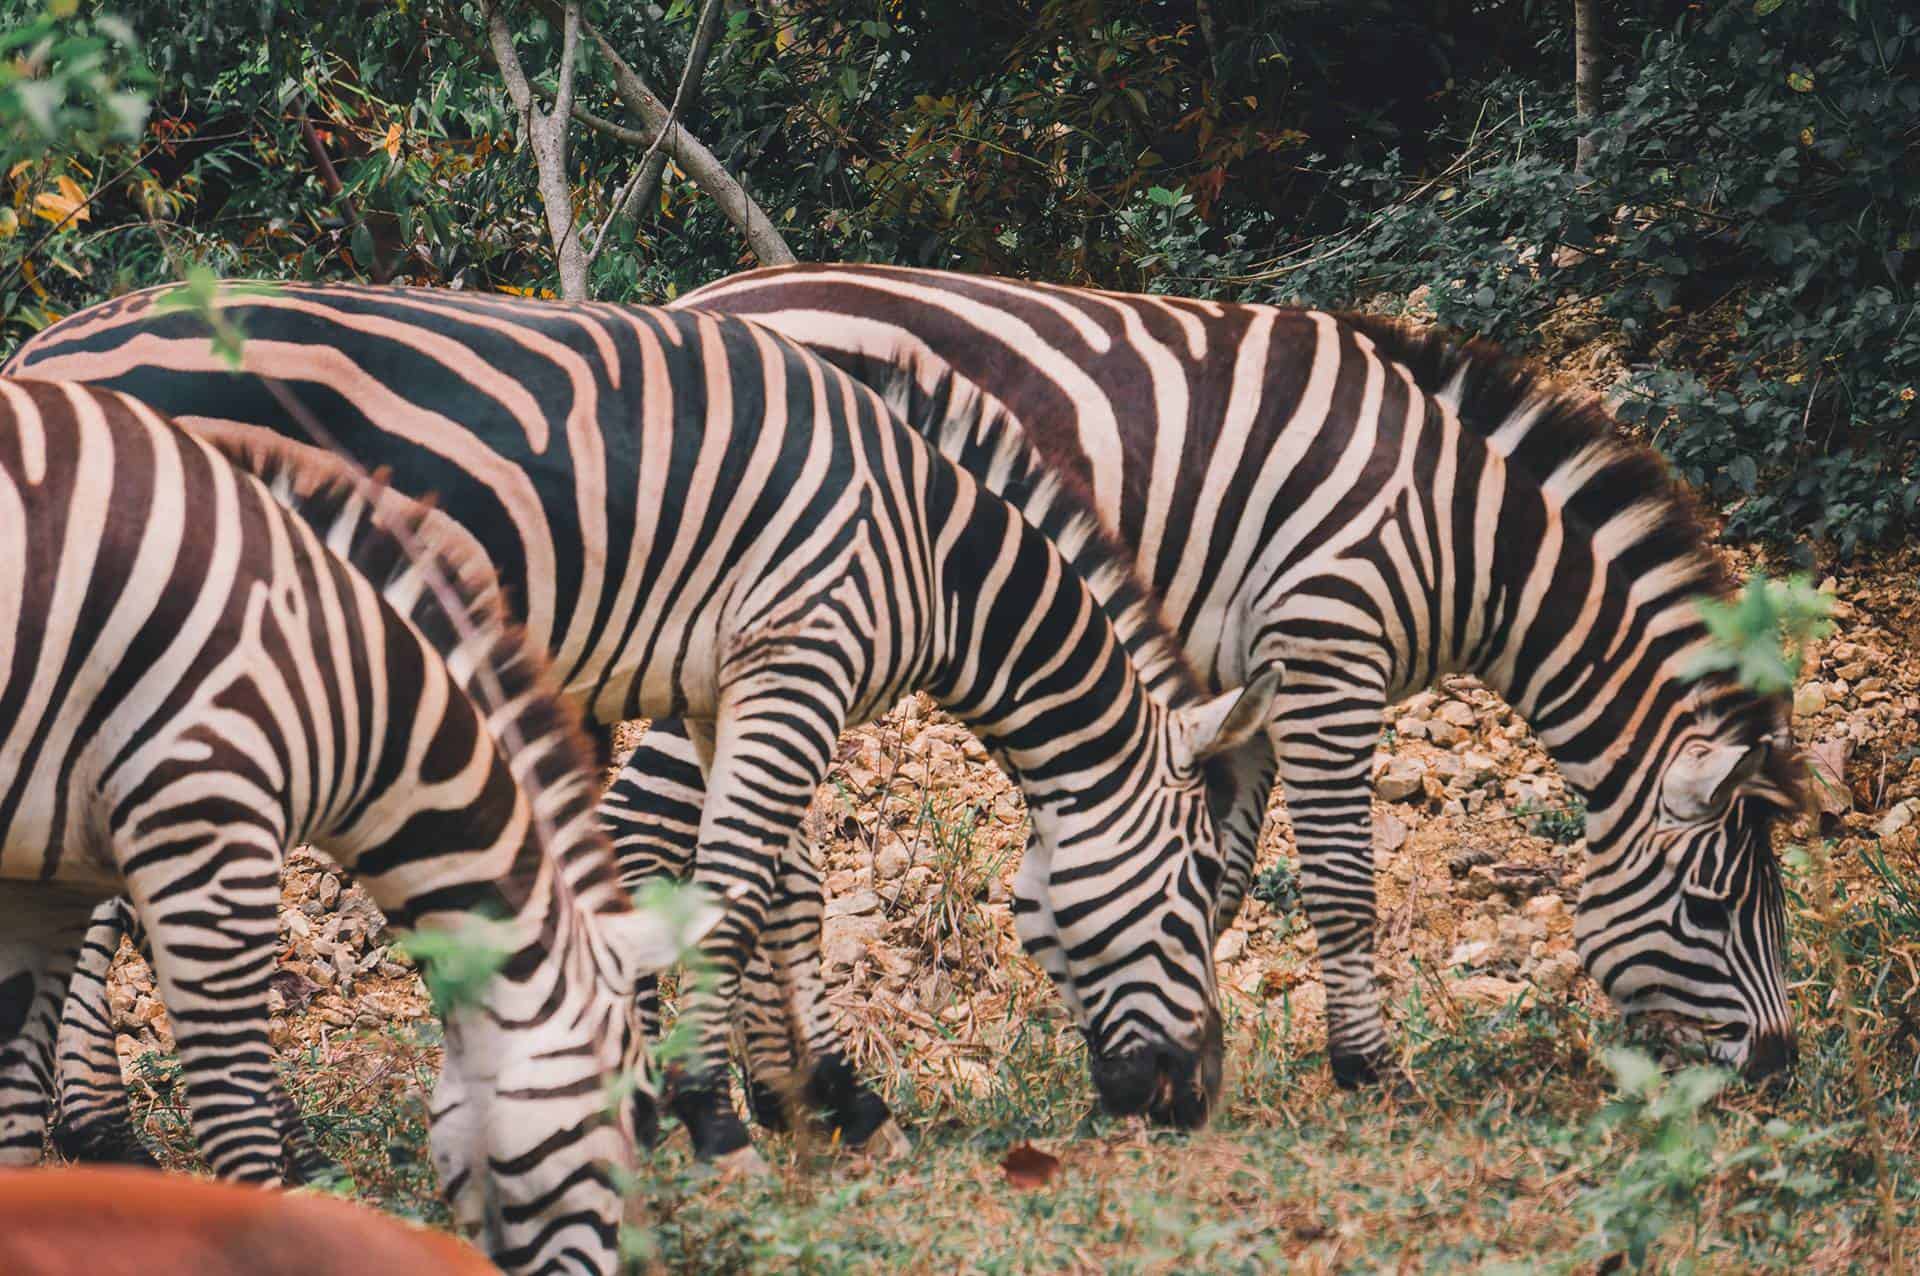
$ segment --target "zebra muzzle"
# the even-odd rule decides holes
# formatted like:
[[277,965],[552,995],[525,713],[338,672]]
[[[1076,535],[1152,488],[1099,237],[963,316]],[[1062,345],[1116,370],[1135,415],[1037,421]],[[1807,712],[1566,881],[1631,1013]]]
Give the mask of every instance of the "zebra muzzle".
[[1153,1122],[1181,1128],[1196,1128],[1205,1124],[1221,1089],[1224,1040],[1219,1016],[1210,1007],[1196,1047],[1163,1040],[1112,1055],[1094,1054],[1090,1064],[1101,1107],[1112,1116],[1143,1115]]

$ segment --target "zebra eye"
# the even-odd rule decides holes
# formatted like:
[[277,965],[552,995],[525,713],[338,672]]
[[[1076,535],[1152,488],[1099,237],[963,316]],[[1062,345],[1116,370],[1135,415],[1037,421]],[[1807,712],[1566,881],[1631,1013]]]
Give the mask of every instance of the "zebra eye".
[[1730,928],[1729,910],[1726,897],[1709,893],[1693,887],[1683,889],[1683,905],[1688,923],[1698,930],[1726,930]]

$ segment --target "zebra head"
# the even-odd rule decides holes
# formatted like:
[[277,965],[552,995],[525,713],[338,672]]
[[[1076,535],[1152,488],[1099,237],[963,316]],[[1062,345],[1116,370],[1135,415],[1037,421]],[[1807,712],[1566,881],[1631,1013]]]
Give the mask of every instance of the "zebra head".
[[1776,820],[1799,809],[1794,754],[1784,729],[1767,735],[1734,719],[1687,724],[1674,735],[1668,762],[1653,777],[1653,806],[1611,847],[1596,847],[1582,891],[1575,929],[1577,948],[1589,972],[1628,1015],[1664,1018],[1677,1040],[1704,1045],[1714,1060],[1758,1080],[1790,1068],[1798,1052],[1784,984],[1784,889],[1769,835]]
[[1054,979],[1088,1042],[1091,1075],[1103,1109],[1114,1115],[1142,1114],[1163,1123],[1193,1128],[1206,1122],[1221,1087],[1224,1043],[1212,958],[1214,905],[1220,873],[1210,780],[1219,781],[1209,762],[1264,729],[1281,676],[1277,667],[1243,687],[1194,705],[1156,712],[1153,746],[1142,752],[1130,793],[1114,798],[1082,793],[1048,810],[1034,808],[1034,840],[1016,885],[1016,923],[1025,946]]
[[[564,1265],[554,1256],[591,1250],[617,1229],[623,1210],[614,1166],[633,1167],[640,1148],[653,1146],[658,1130],[658,1083],[634,996],[639,977],[667,968],[722,917],[721,909],[704,904],[666,916],[647,910],[586,911],[572,899],[556,901],[561,960],[545,960],[530,979],[521,967],[538,944],[509,956],[482,1005],[454,1010],[446,1016],[447,1048],[433,1098],[433,1151],[456,1224],[506,1270],[551,1270]],[[502,1173],[515,1176],[515,1199],[547,1202],[537,1214],[506,1203],[491,1180]],[[579,942],[564,942],[568,929]]]

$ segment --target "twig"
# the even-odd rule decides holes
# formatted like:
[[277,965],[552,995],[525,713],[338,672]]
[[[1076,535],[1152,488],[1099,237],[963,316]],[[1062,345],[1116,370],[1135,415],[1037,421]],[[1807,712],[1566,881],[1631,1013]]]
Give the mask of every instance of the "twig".
[[[711,31],[718,13],[719,0],[706,0],[682,74],[664,124],[656,133],[629,180],[612,202],[587,253],[586,264],[590,268],[606,246],[612,222],[626,207],[628,199],[634,195],[668,135],[677,125],[703,52],[702,34]],[[704,43],[710,48],[710,35]],[[555,114],[561,109],[556,101]],[[571,102],[567,112],[571,116]]]

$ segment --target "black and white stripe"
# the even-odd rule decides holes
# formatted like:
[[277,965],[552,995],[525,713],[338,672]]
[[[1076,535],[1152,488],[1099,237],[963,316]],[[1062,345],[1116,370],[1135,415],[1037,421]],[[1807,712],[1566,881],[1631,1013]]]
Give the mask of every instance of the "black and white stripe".
[[[1474,672],[1517,707],[1588,803],[1588,865],[1576,932],[1589,969],[1628,1010],[1663,1009],[1699,1020],[1720,1059],[1765,1074],[1791,1059],[1793,1036],[1781,975],[1782,901],[1768,830],[1797,793],[1783,703],[1685,674],[1707,636],[1692,601],[1729,588],[1686,504],[1651,451],[1619,442],[1597,403],[1562,392],[1483,343],[1461,344],[1362,316],[1118,294],[885,267],[801,266],[748,273],[701,289],[676,304],[737,314],[782,331],[879,389],[910,423],[945,440],[964,429],[1023,435],[1129,547],[1203,681],[1218,689],[1280,661],[1288,670],[1265,752],[1249,749],[1248,767],[1279,767],[1327,985],[1330,1056],[1343,1080],[1370,1076],[1388,1048],[1375,990],[1370,771],[1386,705],[1449,671]],[[1230,863],[1218,921],[1231,920],[1247,880],[1264,789],[1221,825]],[[622,794],[622,809],[644,816],[654,803],[638,789]],[[680,752],[668,733],[656,753]]]
[[[478,1233],[495,1261],[511,1271],[609,1271],[621,1215],[614,1166],[629,1163],[651,1103],[631,993],[643,960],[662,961],[663,928],[632,910],[592,810],[592,784],[571,715],[541,687],[544,665],[506,620],[491,572],[442,536],[443,520],[411,502],[349,482],[335,467],[294,469],[260,454],[245,467],[131,399],[74,384],[0,379],[0,598],[0,1019],[0,1160],[38,1158],[54,1031],[76,943],[98,901],[126,890],[147,932],[179,1049],[193,1127],[206,1162],[227,1178],[274,1182],[283,1162],[266,1015],[286,847],[312,841],[350,869],[396,926],[431,927],[489,914],[507,959],[476,1005],[451,1012],[434,1108],[433,1151],[458,1221]],[[639,1078],[639,1099],[610,1116],[606,1086],[623,1073]]]
[[[1201,1121],[1219,1085],[1220,1042],[1211,964],[1211,901],[1220,870],[1201,761],[1259,729],[1275,679],[1204,702],[1119,557],[1010,434],[982,442],[980,464],[1021,488],[1031,523],[895,420],[872,392],[778,336],[731,319],[631,308],[556,305],[418,290],[285,288],[230,297],[222,309],[246,334],[246,360],[283,381],[363,465],[385,468],[401,492],[430,494],[479,541],[591,717],[676,716],[696,724],[691,762],[704,774],[696,878],[733,892],[728,916],[704,951],[713,975],[685,1006],[704,1046],[675,1100],[703,1153],[732,1154],[746,1139],[724,1098],[724,1012],[764,923],[781,924],[782,880],[811,880],[794,836],[840,731],[922,688],[974,728],[1023,788],[1036,831],[1022,868],[1021,938],[1058,983],[1090,1039],[1095,1082],[1110,1108]],[[46,331],[15,356],[13,368],[100,382],[136,395],[210,434],[296,429],[253,377],[224,369],[191,318],[154,308],[151,293],[92,309]]]

